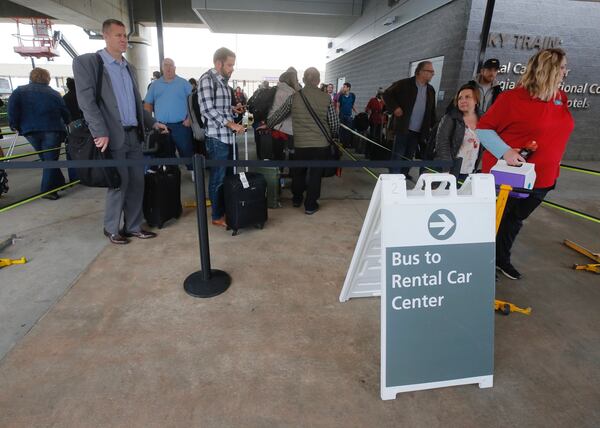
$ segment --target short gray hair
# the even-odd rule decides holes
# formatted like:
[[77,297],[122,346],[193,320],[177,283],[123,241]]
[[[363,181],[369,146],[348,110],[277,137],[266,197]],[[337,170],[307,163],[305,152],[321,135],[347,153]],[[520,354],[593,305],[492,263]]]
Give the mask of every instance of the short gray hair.
[[320,81],[320,73],[317,68],[313,67],[308,67],[304,72],[303,80],[305,84],[310,85],[308,86],[318,87],[318,85]]

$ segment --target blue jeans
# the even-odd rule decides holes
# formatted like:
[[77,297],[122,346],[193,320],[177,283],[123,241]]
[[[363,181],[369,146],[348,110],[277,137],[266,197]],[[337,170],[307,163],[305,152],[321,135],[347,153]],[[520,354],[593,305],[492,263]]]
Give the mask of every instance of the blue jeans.
[[[419,141],[421,134],[410,130],[406,133],[396,133],[394,144],[392,150],[392,160],[413,160]],[[410,169],[411,168],[394,168],[389,169],[390,173],[395,174],[401,173],[407,175]]]
[[[209,196],[212,206],[212,219],[215,220],[222,218],[225,212],[222,190],[223,181],[227,171],[227,167],[210,167],[209,182],[208,186]],[[214,160],[227,160],[232,159],[233,149],[232,145],[226,144],[213,137],[206,137],[206,147],[209,159]]]
[[[79,179],[77,172],[75,168],[68,168],[68,173],[69,181],[71,182],[75,181]],[[66,150],[66,159],[68,160],[72,160],[68,150]]]
[[[36,151],[40,151],[49,149],[60,148],[62,141],[64,137],[64,133],[60,132],[44,132],[42,131],[30,133],[24,136],[33,147],[34,147]],[[41,192],[43,193],[64,185],[65,184],[65,180],[61,170],[56,168],[51,169],[44,169],[41,184]],[[38,155],[42,161],[54,161],[59,159],[60,150],[53,150]]]
[[[170,138],[175,145],[180,158],[190,158],[194,156],[193,137],[191,127],[187,127],[181,123],[166,123],[166,125],[170,130]],[[186,165],[188,170],[192,170],[192,163]]]
[[[352,143],[352,133],[344,128],[340,127],[339,131],[340,141],[344,147],[350,147]],[[340,113],[339,117],[340,123],[352,129],[353,129],[353,120],[352,115],[344,115]]]

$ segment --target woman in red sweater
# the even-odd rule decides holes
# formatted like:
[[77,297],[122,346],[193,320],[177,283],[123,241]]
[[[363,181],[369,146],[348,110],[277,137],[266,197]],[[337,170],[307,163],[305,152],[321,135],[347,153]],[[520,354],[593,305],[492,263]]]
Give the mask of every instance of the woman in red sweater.
[[509,198],[496,239],[496,268],[510,279],[518,279],[522,276],[512,265],[510,259],[510,251],[523,222],[541,203],[548,192],[554,188],[559,174],[560,163],[570,135],[574,127],[574,122],[567,106],[567,96],[559,87],[567,71],[566,53],[560,49],[546,49],[540,51],[528,60],[527,69],[515,89],[503,92],[479,122],[477,132],[483,145],[487,150],[483,157],[483,172],[488,172],[496,162],[496,158],[503,158],[511,165],[518,165],[526,160],[518,154],[521,149],[537,144],[537,149],[528,156],[527,161],[535,164],[536,178],[534,193],[525,199]]

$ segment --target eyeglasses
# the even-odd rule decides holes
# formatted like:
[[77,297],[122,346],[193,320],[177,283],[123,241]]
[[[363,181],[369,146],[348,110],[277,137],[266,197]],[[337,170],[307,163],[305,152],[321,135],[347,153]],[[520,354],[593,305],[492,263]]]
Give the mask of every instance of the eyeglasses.
[[422,69],[424,70],[420,70],[424,72],[429,72],[433,74],[435,74],[435,71],[434,70],[430,70]]

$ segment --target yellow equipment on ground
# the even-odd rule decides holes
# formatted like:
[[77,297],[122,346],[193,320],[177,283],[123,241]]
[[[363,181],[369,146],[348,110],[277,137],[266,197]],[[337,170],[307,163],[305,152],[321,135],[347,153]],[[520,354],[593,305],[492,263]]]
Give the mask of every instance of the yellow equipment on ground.
[[574,264],[572,269],[579,270],[584,270],[600,274],[600,253],[595,253],[569,240],[564,240],[564,245],[585,256],[596,262],[591,264]]
[[510,314],[512,312],[516,312],[521,313],[527,315],[531,315],[532,307],[525,308],[521,308],[509,302],[499,300],[495,300],[495,310],[500,312],[506,315]]
[[23,258],[17,259],[0,258],[0,268],[1,268],[12,265],[19,264],[23,264],[27,263],[27,261],[25,257],[21,257]]

